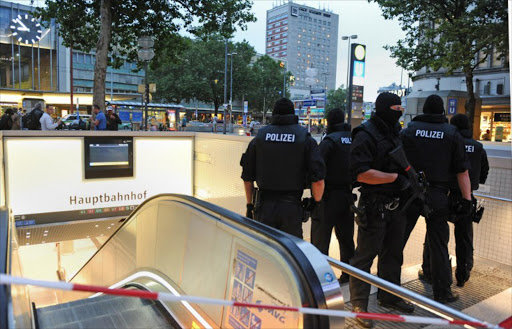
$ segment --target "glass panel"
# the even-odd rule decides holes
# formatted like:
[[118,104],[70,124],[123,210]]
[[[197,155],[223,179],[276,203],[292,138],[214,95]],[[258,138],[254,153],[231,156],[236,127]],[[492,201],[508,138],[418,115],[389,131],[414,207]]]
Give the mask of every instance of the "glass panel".
[[1,43],[0,46],[0,87],[5,88],[14,88],[13,82],[12,71],[12,46],[9,44],[5,44]]

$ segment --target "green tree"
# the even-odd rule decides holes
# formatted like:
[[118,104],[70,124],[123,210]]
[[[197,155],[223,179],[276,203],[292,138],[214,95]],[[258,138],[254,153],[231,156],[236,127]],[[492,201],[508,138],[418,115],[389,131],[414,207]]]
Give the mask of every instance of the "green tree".
[[[266,113],[271,109],[276,100],[282,97],[283,79],[283,68],[281,68],[279,62],[266,55],[258,58],[252,67],[253,75],[253,85],[248,96],[250,107],[257,112],[263,113],[263,118],[265,118]],[[288,80],[290,74],[288,71]]]
[[[63,39],[63,45],[87,52],[94,49],[96,53],[93,102],[104,108],[106,71],[109,52],[115,59],[114,67],[118,67],[121,63],[118,57],[124,57],[131,61],[137,61],[137,38],[143,35],[150,35],[159,41],[164,39],[169,35],[175,35],[183,29],[193,33],[202,33],[216,31],[226,37],[231,36],[238,26],[245,30],[247,22],[255,21],[255,17],[249,11],[252,5],[251,0],[231,0],[209,1],[181,0],[176,1],[160,0],[147,1],[143,0],[46,0],[46,6],[38,10],[44,21],[49,22],[53,17],[59,25],[59,34]],[[157,45],[155,49],[158,57],[160,49]],[[193,25],[196,21],[200,26]]]
[[503,0],[412,0],[408,1],[396,0],[370,0],[378,3],[381,8],[386,19],[398,19],[406,35],[405,39],[399,40],[396,45],[386,47],[391,50],[392,57],[397,58],[397,64],[409,70],[418,71],[423,68],[430,70],[437,71],[444,67],[448,76],[456,71],[462,71],[465,76],[468,97],[465,104],[466,112],[472,123],[476,104],[473,83],[473,72],[479,63],[484,62],[494,49],[503,57],[508,57],[508,22],[507,2]]
[[335,108],[339,108],[343,110],[344,111],[346,110],[347,102],[347,90],[341,86],[340,88],[333,90],[329,90],[327,94],[327,102],[325,114],[331,110]]
[[[151,76],[158,85],[156,97],[178,103],[182,100],[196,99],[206,103],[213,103],[217,115],[219,107],[224,103],[224,69],[225,39],[219,34],[209,34],[193,40],[187,38],[185,42],[185,49],[179,56],[175,56],[174,52],[170,51],[168,55],[157,61],[152,66]],[[228,49],[230,53],[236,53],[233,57],[233,99],[240,98],[249,93],[251,86],[252,72],[249,66],[250,61],[255,53],[255,49],[245,41],[238,43],[228,43]],[[229,101],[230,71],[231,66],[228,62],[227,98]],[[173,47],[173,43],[164,46],[168,48]]]

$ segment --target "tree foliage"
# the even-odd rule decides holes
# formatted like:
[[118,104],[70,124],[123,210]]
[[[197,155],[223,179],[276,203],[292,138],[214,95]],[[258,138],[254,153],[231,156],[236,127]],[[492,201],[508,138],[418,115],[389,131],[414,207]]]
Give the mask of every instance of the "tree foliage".
[[[185,39],[186,48],[178,57],[172,52],[152,64],[151,77],[158,85],[156,97],[161,100],[165,100],[179,103],[183,100],[189,101],[193,99],[214,104],[215,115],[224,101],[225,39],[219,34],[214,34],[195,39]],[[252,87],[252,72],[249,66],[250,60],[255,54],[255,49],[245,41],[238,43],[228,43],[228,53],[237,53],[233,56],[233,98],[243,98]],[[231,62],[228,58],[226,102],[229,102],[230,92]],[[173,47],[167,43],[166,48]]]
[[[273,105],[279,98],[284,97],[282,94],[283,86],[283,68],[281,68],[279,62],[266,55],[258,58],[252,66],[253,76],[252,87],[248,96],[250,107],[254,112],[260,112],[265,115],[268,111],[272,109]],[[289,81],[290,72],[287,72],[287,80]]]
[[326,109],[325,113],[326,113],[335,108],[339,108],[343,110],[344,111],[346,110],[347,102],[347,91],[343,86],[339,88],[334,90],[329,90],[327,94],[327,102]]
[[392,57],[397,58],[397,64],[409,70],[418,71],[423,68],[435,71],[444,68],[449,75],[456,71],[464,72],[468,94],[468,98],[466,102],[466,112],[470,117],[472,122],[475,106],[475,97],[473,89],[473,70],[481,63],[487,59],[494,49],[503,57],[508,58],[508,30],[507,23],[508,19],[507,4],[506,0],[412,0],[408,1],[396,0],[370,0],[378,3],[386,19],[398,19],[402,28],[406,32],[406,36],[395,45],[386,47],[391,51]]
[[[105,26],[111,28],[111,38],[107,45],[108,52],[115,58],[114,67],[119,67],[123,62],[118,58],[126,58],[130,61],[138,61],[137,52],[137,40],[140,36],[147,35],[153,36],[156,41],[155,50],[157,57],[164,51],[159,45],[160,41],[183,30],[189,31],[194,34],[215,31],[226,37],[232,36],[238,25],[242,30],[246,28],[246,22],[255,21],[255,17],[249,11],[252,5],[251,0],[224,0],[212,1],[178,0],[171,1],[165,0],[72,0],[46,0],[46,6],[38,9],[39,13],[44,21],[48,22],[54,18],[59,25],[59,34],[63,39],[63,44],[68,47],[87,52],[94,50],[99,39],[100,31],[105,32]],[[94,65],[101,70],[106,70],[107,59],[99,58]],[[95,81],[95,88],[102,88],[104,96],[104,81]],[[102,16],[100,6],[105,3],[109,4],[107,9]],[[108,24],[100,24],[102,20],[109,20]],[[105,77],[95,75],[95,80]],[[110,33],[103,33],[108,37]],[[105,106],[101,101],[100,106]]]

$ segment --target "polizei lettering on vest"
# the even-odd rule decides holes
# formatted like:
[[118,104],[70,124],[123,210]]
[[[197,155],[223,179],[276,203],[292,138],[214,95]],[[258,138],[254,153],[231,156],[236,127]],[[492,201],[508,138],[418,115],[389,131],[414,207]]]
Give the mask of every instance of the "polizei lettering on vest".
[[267,133],[265,137],[265,141],[280,142],[284,142],[293,143],[295,140],[295,134],[274,133],[273,133]]
[[466,153],[474,153],[474,146],[472,145],[465,145]]
[[416,135],[414,136],[418,137],[434,139],[443,139],[444,135],[444,133],[443,131],[439,131],[423,130],[418,129],[417,131],[416,129]]
[[351,138],[349,137],[341,137],[341,143],[344,144],[351,144]]

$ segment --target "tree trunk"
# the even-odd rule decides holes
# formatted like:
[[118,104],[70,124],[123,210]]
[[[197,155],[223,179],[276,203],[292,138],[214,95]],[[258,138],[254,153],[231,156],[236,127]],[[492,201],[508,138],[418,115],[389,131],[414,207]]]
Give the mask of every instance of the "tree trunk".
[[473,125],[474,117],[476,102],[474,90],[473,79],[473,71],[470,66],[465,66],[464,69],[466,84],[468,97],[467,97],[465,105],[466,114],[469,118],[470,124],[472,128]]
[[96,47],[96,59],[94,73],[93,99],[93,103],[99,106],[102,111],[105,111],[105,84],[107,67],[108,53],[109,47],[111,40],[112,23],[111,0],[101,0],[100,11],[101,28],[98,41]]

